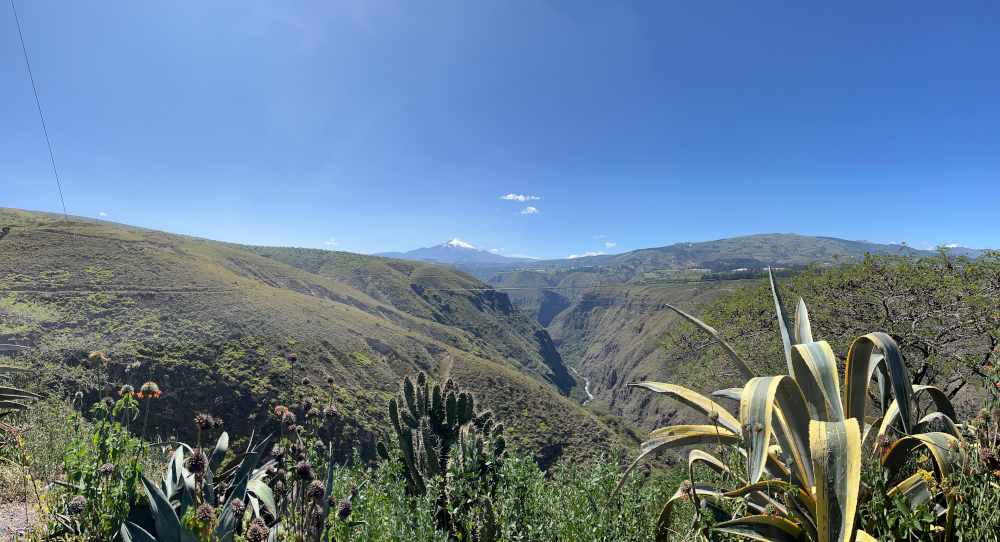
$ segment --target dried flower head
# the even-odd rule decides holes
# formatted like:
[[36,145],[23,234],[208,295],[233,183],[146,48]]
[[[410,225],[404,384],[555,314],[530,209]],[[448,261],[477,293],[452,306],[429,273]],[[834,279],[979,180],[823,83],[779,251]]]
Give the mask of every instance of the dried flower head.
[[200,413],[195,416],[194,421],[195,425],[201,430],[206,431],[212,429],[214,423],[214,419],[209,414]]
[[339,417],[339,409],[337,403],[333,403],[329,405],[324,409],[324,415],[329,419],[335,419]]
[[352,483],[349,489],[349,493],[350,497],[352,500],[356,498],[359,492],[359,487],[356,483]]
[[88,367],[92,366],[96,363],[109,361],[100,351],[92,351],[89,356],[87,360]]
[[342,521],[346,521],[349,517],[353,511],[353,507],[351,502],[348,498],[344,498],[339,502],[337,510],[337,514],[338,518]]
[[133,395],[135,391],[134,387],[130,384],[124,384],[120,389],[118,393],[120,397],[121,396],[129,395]]
[[310,383],[310,379],[307,377],[303,377],[301,381],[301,384],[304,386],[308,386]]
[[298,357],[299,356],[295,353],[291,353],[287,354],[287,359],[290,361],[297,361]]
[[243,515],[246,507],[244,501],[241,499],[234,499],[230,501],[230,508],[234,517],[237,518],[241,518]]
[[710,421],[714,424],[718,422],[720,416],[718,412],[714,410],[713,410],[708,413],[708,417]]
[[876,441],[879,447],[883,449],[888,449],[892,443],[892,439],[888,435],[884,434],[880,434],[876,437]]
[[327,376],[326,379],[327,384],[329,385],[333,385],[334,383],[334,378],[331,376]]
[[301,425],[297,425],[295,428],[295,431],[298,432],[302,432],[304,429],[305,428]]
[[106,396],[101,399],[102,403],[110,409],[114,407],[115,403],[115,401],[112,397],[108,396]]
[[267,540],[270,534],[270,531],[262,517],[256,517],[250,523],[246,533],[246,539],[250,542],[263,542]]
[[99,469],[99,474],[102,476],[108,476],[112,474],[115,470],[115,466],[111,463],[104,463]]
[[222,427],[223,423],[224,423],[222,419],[219,417],[215,417],[213,420],[213,428],[218,428]]
[[689,480],[685,480],[681,482],[679,489],[682,494],[686,494],[690,493],[693,487]]
[[211,523],[214,519],[214,508],[208,503],[202,503],[197,509],[197,518],[200,522],[205,523]]
[[978,451],[978,455],[979,459],[985,462],[989,462],[996,459],[996,454],[993,449],[987,447],[983,447]]
[[139,398],[144,398],[148,399],[155,398],[159,398],[161,394],[161,391],[157,384],[151,381],[148,381],[141,386],[138,395]]
[[307,418],[317,418],[320,414],[320,410],[314,407],[308,410],[306,416],[307,414]]
[[286,411],[282,416],[282,423],[289,428],[293,427],[296,423],[297,419],[294,413],[290,411]]
[[86,508],[88,503],[87,499],[83,495],[78,495],[70,501],[68,506],[69,510],[72,515],[78,515],[82,513]]
[[337,503],[337,500],[335,496],[331,494],[326,497],[326,501],[329,506],[331,507],[335,507]]
[[279,493],[284,493],[286,490],[286,486],[284,482],[285,481],[279,480],[275,483],[274,489]]
[[302,410],[308,412],[312,407],[313,409],[313,402],[312,398],[304,398],[303,399],[300,406]]
[[990,413],[991,419],[995,422],[1000,422],[1000,408],[994,408]]
[[313,480],[308,486],[306,490],[306,495],[311,498],[315,500],[320,500],[324,498],[326,489],[324,483],[318,480]]
[[207,465],[207,459],[200,449],[194,449],[193,453],[185,460],[185,466],[187,470],[193,473],[203,473]]
[[300,479],[304,481],[308,482],[312,481],[315,477],[314,472],[310,464],[304,460],[300,460],[296,465],[296,472]]

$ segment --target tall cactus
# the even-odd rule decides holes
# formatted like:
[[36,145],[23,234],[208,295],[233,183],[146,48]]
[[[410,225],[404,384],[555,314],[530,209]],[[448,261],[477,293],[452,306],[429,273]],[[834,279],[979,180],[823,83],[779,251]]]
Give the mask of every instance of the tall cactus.
[[[484,477],[488,475],[485,465],[466,465],[463,459],[467,454],[455,452],[457,443],[460,447],[466,446],[466,440],[473,440],[482,457],[485,451],[497,459],[504,454],[503,424],[494,424],[490,410],[476,414],[474,396],[470,393],[462,391],[449,378],[443,389],[437,383],[432,386],[422,371],[417,377],[416,384],[408,377],[404,378],[401,396],[391,398],[389,402],[389,413],[403,460],[405,481],[412,494],[426,495],[428,482],[435,476],[443,476],[453,461],[459,462],[463,468],[479,470]],[[388,459],[388,452],[384,443],[378,442],[377,452],[384,459]],[[491,450],[484,450],[484,439],[493,436]]]

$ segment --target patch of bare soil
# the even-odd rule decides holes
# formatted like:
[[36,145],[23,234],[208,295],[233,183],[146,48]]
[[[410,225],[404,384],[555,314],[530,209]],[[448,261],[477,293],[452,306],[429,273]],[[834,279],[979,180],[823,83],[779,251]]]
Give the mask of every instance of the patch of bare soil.
[[33,504],[17,503],[7,503],[5,504],[0,504],[0,542],[15,542],[27,540],[27,535],[31,527],[39,525],[38,513]]

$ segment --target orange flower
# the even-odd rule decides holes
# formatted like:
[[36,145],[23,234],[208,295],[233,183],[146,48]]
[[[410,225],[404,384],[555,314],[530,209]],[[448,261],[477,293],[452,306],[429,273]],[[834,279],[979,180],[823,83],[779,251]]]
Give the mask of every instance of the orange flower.
[[989,371],[993,369],[993,366],[989,365],[988,365],[981,368],[985,371]]
[[161,394],[161,390],[159,389],[158,385],[151,381],[143,384],[140,389],[140,392],[137,394],[139,398],[159,398]]
[[283,413],[289,410],[285,407],[280,405],[275,407],[274,412],[279,415],[279,416],[285,414]]

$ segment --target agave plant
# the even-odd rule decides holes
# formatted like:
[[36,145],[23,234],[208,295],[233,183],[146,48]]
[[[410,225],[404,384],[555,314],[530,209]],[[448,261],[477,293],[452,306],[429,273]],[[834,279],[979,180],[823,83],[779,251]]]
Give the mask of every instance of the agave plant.
[[[684,497],[714,514],[712,530],[767,541],[843,542],[873,540],[857,516],[866,489],[861,486],[862,448],[877,438],[880,446],[873,447],[891,481],[890,494],[905,493],[910,506],[926,505],[934,512],[935,528],[950,539],[953,522],[953,497],[942,484],[964,456],[953,407],[946,394],[934,386],[912,386],[897,344],[885,333],[872,333],[855,339],[845,360],[843,385],[838,378],[838,362],[827,341],[814,341],[805,304],[800,297],[793,324],[788,318],[773,276],[769,276],[789,374],[759,377],[716,330],[686,312],[667,306],[712,338],[721,347],[746,382],[744,387],[716,391],[712,395],[740,401],[738,418],[707,397],[679,386],[655,382],[636,382],[628,385],[664,394],[707,415],[711,424],[664,427],[651,432],[635,462],[628,468],[611,499],[618,493],[630,471],[647,455],[673,448],[711,444],[723,451],[728,447],[744,462],[745,478],[735,473],[719,457],[697,449],[689,453],[689,473],[692,481],[696,463],[726,475],[734,487],[701,482],[685,482],[660,512],[656,541],[667,541],[673,504]],[[929,453],[934,476],[918,474],[900,480],[904,464],[913,452]],[[741,496],[750,514],[732,519],[723,502]],[[932,400],[937,410],[919,420],[915,419],[916,399],[922,395]],[[879,417],[869,416],[869,384],[876,380]],[[946,432],[924,432],[937,422],[944,426]]]
[[[127,542],[185,542],[201,540],[207,535],[213,540],[231,542],[241,527],[244,514],[262,518],[268,515],[273,523],[277,512],[271,489],[264,480],[273,461],[257,466],[269,438],[253,446],[253,437],[245,452],[236,455],[224,466],[223,460],[228,450],[229,436],[224,431],[209,455],[181,444],[173,454],[158,485],[143,476],[142,482],[149,504],[149,515],[152,520],[152,532],[135,522],[125,521],[120,529],[121,537]],[[188,459],[184,459],[185,449],[189,452]]]
[[[0,419],[9,415],[19,410],[24,410],[29,407],[20,401],[27,399],[38,399],[39,396],[25,390],[11,387],[0,386]],[[15,352],[28,349],[25,347],[16,345],[0,344],[0,352]],[[0,375],[7,373],[25,372],[27,370],[20,367],[0,365]]]

